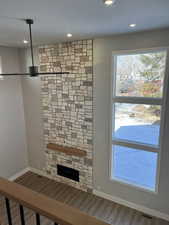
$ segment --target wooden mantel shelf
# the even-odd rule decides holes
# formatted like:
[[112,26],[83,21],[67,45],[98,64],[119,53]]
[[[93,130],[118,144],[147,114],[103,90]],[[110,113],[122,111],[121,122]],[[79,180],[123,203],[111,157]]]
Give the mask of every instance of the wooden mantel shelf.
[[51,143],[47,144],[47,149],[49,149],[55,151],[62,152],[68,155],[71,155],[80,157],[84,157],[86,156],[86,152],[82,150],[75,148],[63,146]]

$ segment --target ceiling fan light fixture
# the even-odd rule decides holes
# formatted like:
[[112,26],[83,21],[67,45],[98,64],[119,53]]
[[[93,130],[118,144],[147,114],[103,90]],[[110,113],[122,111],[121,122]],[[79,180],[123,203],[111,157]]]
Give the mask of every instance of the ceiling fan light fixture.
[[31,77],[35,77],[38,76],[38,66],[30,66],[29,68],[29,72]]

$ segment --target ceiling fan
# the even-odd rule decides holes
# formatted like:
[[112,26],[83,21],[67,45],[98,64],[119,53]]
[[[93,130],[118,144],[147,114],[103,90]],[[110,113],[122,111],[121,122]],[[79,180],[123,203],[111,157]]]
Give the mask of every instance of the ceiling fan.
[[38,72],[38,66],[35,65],[34,62],[33,44],[32,37],[32,24],[34,23],[33,19],[24,19],[24,20],[29,27],[29,32],[30,44],[31,58],[32,64],[29,68],[29,73],[8,73],[0,74],[0,76],[11,76],[22,75],[20,76],[25,75],[27,75],[31,77],[36,77],[40,75],[50,75],[65,74],[69,74],[69,72]]

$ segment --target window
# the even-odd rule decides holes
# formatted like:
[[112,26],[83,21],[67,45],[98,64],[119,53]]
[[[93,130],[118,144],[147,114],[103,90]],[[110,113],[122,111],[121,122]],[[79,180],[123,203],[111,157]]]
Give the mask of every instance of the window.
[[163,106],[163,95],[166,59],[167,51],[158,51],[156,52],[149,52],[137,54],[119,55],[113,56],[115,65],[115,71],[113,77],[113,87],[112,110],[112,155],[111,178],[119,181],[155,191],[156,190],[158,161],[160,146],[161,118],[161,114]]

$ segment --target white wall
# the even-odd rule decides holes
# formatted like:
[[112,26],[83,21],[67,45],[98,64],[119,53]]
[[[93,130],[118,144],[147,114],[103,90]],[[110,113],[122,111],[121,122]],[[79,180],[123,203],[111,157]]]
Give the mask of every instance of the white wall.
[[[29,166],[38,169],[43,169],[45,165],[45,157],[43,145],[43,126],[42,122],[41,101],[41,90],[40,79],[39,77],[35,78],[36,77],[32,78],[28,76],[22,78],[23,100],[24,104],[24,108],[26,127],[27,144],[28,150],[28,160]],[[23,72],[28,72],[28,68],[31,64],[30,55],[30,51],[26,49],[20,49],[20,57],[22,68],[21,68]],[[38,66],[38,54],[37,49],[34,49],[35,57],[35,61]]]
[[[27,161],[27,150],[26,143],[25,126],[23,104],[21,82],[19,77],[5,77],[4,80],[0,81],[0,176],[3,177],[8,178],[19,172],[28,166]],[[14,48],[0,47],[0,54],[2,62],[2,72],[20,72],[20,67],[18,54],[18,50]]]
[[[110,181],[109,174],[109,161],[110,157],[109,138],[109,124],[110,112],[109,108],[111,99],[110,94],[111,94],[110,85],[112,73],[111,69],[112,67],[112,52],[152,48],[169,47],[169,30],[162,30],[160,31],[143,32],[132,34],[122,35],[106,38],[98,39],[94,41],[94,78],[96,87],[95,92],[95,103],[94,124],[95,128],[94,145],[94,185],[95,189],[114,197],[151,209],[169,215],[169,196],[168,192],[169,188],[169,148],[168,150],[169,142],[168,135],[169,127],[165,126],[165,134],[162,139],[162,147],[160,167],[160,177],[158,193],[152,193],[125,185],[121,185],[117,182]],[[169,119],[169,106],[166,110],[165,124]],[[169,100],[169,92],[168,94],[168,102]]]

